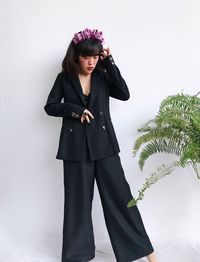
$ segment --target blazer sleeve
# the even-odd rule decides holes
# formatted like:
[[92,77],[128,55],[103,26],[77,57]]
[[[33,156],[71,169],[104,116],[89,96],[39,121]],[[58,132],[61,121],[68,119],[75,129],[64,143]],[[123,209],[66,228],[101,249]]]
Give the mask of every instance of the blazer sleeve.
[[109,83],[110,89],[110,96],[117,99],[122,100],[127,100],[131,97],[130,96],[129,90],[125,81],[121,75],[119,68],[116,65],[111,54],[109,55],[101,61],[101,64],[105,70],[104,71],[104,75],[106,79]]
[[83,106],[73,103],[69,102],[65,103],[66,102],[61,102],[63,95],[62,80],[61,73],[59,73],[56,78],[52,88],[48,96],[46,104],[44,107],[45,112],[49,115],[52,116],[59,117],[72,118],[77,119],[81,118],[82,114],[85,109]]

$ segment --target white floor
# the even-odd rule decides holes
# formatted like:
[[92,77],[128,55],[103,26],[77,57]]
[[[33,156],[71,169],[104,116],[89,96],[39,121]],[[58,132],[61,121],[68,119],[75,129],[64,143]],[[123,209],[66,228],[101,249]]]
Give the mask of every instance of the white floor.
[[[8,245],[8,243],[4,243],[4,249],[1,244],[0,262],[61,262],[60,257],[60,242],[56,241],[50,244],[44,245],[34,249],[32,248],[28,248],[26,245],[18,247],[13,247]],[[196,242],[191,240],[189,241],[178,240],[167,244],[158,245],[154,245],[155,250],[158,258],[158,262],[200,262],[200,242]],[[110,243],[101,243],[96,246],[96,253],[95,258],[91,262],[116,262]],[[140,262],[148,261],[144,258],[142,258],[136,261]]]

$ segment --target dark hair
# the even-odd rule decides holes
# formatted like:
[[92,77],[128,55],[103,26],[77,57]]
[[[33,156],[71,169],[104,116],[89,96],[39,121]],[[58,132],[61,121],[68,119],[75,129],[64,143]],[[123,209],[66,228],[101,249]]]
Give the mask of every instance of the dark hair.
[[[73,77],[76,77],[79,72],[80,74],[80,69],[78,60],[79,56],[79,55],[86,56],[93,56],[100,55],[102,51],[103,47],[100,41],[97,39],[89,38],[91,39],[84,40],[76,44],[72,41],[70,43],[65,56],[62,62],[62,70],[66,73]],[[94,70],[100,70],[100,59],[99,59],[96,66]]]

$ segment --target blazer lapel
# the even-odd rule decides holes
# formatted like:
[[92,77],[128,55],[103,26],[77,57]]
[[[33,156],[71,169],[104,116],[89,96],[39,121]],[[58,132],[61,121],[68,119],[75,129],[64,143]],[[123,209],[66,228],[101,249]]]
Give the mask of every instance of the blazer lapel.
[[[99,76],[97,72],[93,72],[91,76],[91,82],[90,97],[89,101],[88,108],[91,107],[94,101],[97,90],[98,83],[99,79]],[[77,77],[72,79],[72,81],[77,91],[79,96],[80,96],[81,100],[86,107],[86,102],[85,102],[83,93],[80,81],[78,75]]]
[[93,72],[92,75],[91,84],[90,97],[88,107],[89,108],[93,105],[97,91],[99,83],[99,76],[98,72]]
[[80,80],[79,80],[78,76],[74,78],[72,78],[72,82],[75,87],[77,92],[80,97],[83,104],[86,105],[85,101],[84,101],[82,89],[80,84]]

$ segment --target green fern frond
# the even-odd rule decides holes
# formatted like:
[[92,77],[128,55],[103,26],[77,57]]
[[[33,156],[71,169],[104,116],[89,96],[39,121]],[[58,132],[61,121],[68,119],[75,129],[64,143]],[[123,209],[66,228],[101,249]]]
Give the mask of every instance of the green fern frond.
[[184,148],[184,144],[179,144],[172,139],[168,140],[168,141],[164,139],[157,140],[155,140],[146,145],[144,149],[142,151],[139,158],[139,166],[142,171],[146,160],[151,156],[156,153],[171,153],[180,156]]
[[175,127],[179,126],[178,124],[184,125],[185,126],[189,125],[191,117],[189,113],[184,112],[181,108],[175,108],[171,109],[166,109],[158,112],[157,117],[156,115],[155,120],[156,126],[161,126],[166,125],[167,122],[168,126],[170,124]]
[[200,180],[200,176],[197,166],[198,165],[194,162],[191,163],[191,164],[196,174],[198,179]]
[[[162,178],[166,176],[171,174],[177,167],[182,167],[180,161],[176,161],[169,165],[170,166],[164,165],[164,164],[157,168],[157,170],[152,173],[145,181],[142,186],[142,188],[137,192],[139,193],[137,197],[132,199],[128,202],[127,207],[131,207],[135,205],[137,205],[138,201],[143,199],[144,195],[144,192],[154,184],[156,183]],[[188,165],[190,164],[189,162]]]
[[162,128],[160,127],[170,126],[171,128],[175,128],[179,130],[179,131],[183,131],[187,128],[190,123],[190,121],[189,116],[187,120],[183,118],[176,116],[170,115],[169,113],[167,114],[163,114],[158,116],[155,121],[157,126],[157,127]]
[[181,158],[180,156],[180,160],[183,166],[188,160],[191,160],[193,162],[200,162],[200,154],[199,145],[195,143],[191,143],[187,145],[182,153]]
[[[142,198],[145,190],[158,181],[162,177],[172,172],[177,164],[185,168],[190,162],[199,180],[200,177],[196,163],[200,163],[200,97],[199,99],[200,91],[198,94],[194,96],[183,94],[169,96],[162,101],[160,105],[159,110],[156,116],[145,124],[142,128],[138,129],[139,132],[146,132],[135,140],[133,148],[133,155],[134,157],[143,144],[144,146],[139,157],[139,166],[142,171],[147,159],[154,154],[163,152],[176,155],[179,157],[179,161],[174,163],[170,166],[167,167],[164,165],[149,177],[146,181],[143,188],[139,192],[138,200]],[[131,200],[136,203],[137,199]]]
[[[150,131],[152,127],[155,126],[155,119],[150,119],[143,127],[139,128],[138,129],[139,132],[146,132]],[[153,125],[151,128],[151,124],[153,124]]]
[[160,105],[159,111],[163,110],[164,108],[166,109],[177,108],[177,107],[182,109],[185,112],[192,111],[190,110],[197,108],[195,107],[200,106],[200,101],[198,96],[193,96],[187,95],[182,93],[182,94],[173,95],[169,96],[162,101]]
[[[141,145],[142,145],[148,142],[160,139],[173,139],[174,143],[180,144],[180,141],[185,141],[186,139],[186,137],[182,133],[181,136],[179,130],[173,129],[170,127],[165,127],[163,128],[151,128],[151,129],[148,133],[141,136],[136,139],[135,144],[134,144],[132,153],[134,157],[139,149],[140,149]],[[155,153],[157,152],[156,150]],[[172,141],[171,142],[172,144]]]

